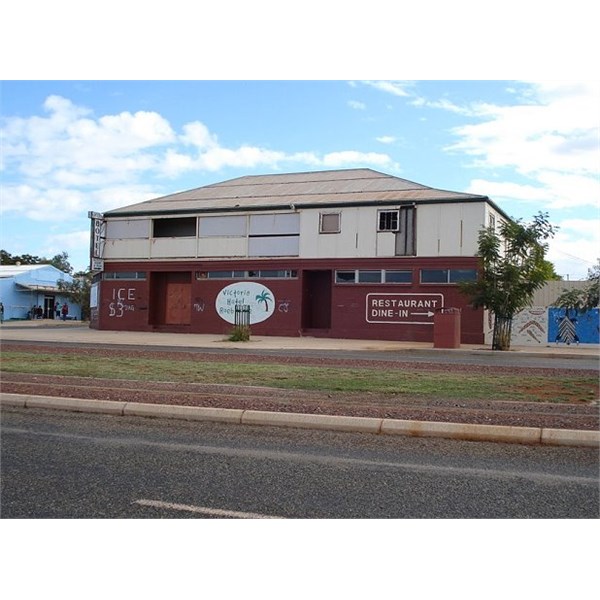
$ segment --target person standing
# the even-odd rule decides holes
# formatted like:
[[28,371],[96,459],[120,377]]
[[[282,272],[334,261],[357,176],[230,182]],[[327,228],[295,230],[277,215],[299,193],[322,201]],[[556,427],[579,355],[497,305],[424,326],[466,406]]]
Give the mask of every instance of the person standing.
[[57,303],[55,307],[55,317],[56,319],[60,319],[61,314],[61,310],[60,303]]
[[4,307],[2,302],[0,302],[0,324],[2,324],[4,319]]
[[63,305],[61,310],[62,318],[63,321],[67,321],[66,320],[68,313],[68,306],[66,302]]

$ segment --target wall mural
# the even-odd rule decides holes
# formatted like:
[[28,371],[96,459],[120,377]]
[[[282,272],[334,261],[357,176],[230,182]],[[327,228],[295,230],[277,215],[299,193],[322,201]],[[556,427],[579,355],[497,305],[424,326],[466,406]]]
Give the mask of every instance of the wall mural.
[[222,289],[217,296],[215,303],[215,308],[219,316],[229,323],[235,324],[235,306],[250,306],[250,324],[259,323],[269,318],[274,312],[276,305],[275,297],[272,291],[264,285],[254,282],[241,282],[231,284]]
[[530,345],[545,344],[547,340],[548,325],[547,318],[547,309],[544,307],[532,307],[522,311],[513,317],[511,343],[517,345]]
[[548,309],[548,342],[557,343],[563,343],[567,345],[583,343],[599,344],[599,309],[594,309],[581,314],[576,311],[552,307]]
[[513,345],[529,346],[543,344],[563,344],[567,345],[590,344],[600,344],[599,333],[599,309],[594,309],[581,314],[569,309],[568,314],[566,309],[551,307],[532,307],[519,312],[513,319],[511,341]]

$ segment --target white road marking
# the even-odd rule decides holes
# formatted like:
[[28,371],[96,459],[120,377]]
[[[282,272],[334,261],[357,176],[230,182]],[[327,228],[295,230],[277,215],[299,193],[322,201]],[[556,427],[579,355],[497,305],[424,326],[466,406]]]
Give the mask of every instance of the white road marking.
[[217,517],[224,517],[244,519],[279,519],[284,517],[271,516],[255,513],[251,513],[219,509],[190,505],[172,503],[154,500],[141,499],[134,501],[134,504],[156,508],[184,511],[195,513],[199,513]]

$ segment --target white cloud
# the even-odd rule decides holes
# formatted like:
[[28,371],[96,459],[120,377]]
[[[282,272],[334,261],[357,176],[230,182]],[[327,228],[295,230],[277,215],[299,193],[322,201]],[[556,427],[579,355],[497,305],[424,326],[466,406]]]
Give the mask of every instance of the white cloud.
[[384,81],[363,81],[362,83],[384,92],[389,93],[396,96],[405,97],[409,96],[411,94],[404,88],[412,86],[412,84],[408,82],[390,81]]
[[548,84],[532,83],[529,100],[510,106],[480,105],[478,114],[483,121],[454,128],[451,132],[459,141],[447,147],[447,151],[465,153],[475,158],[477,166],[515,168],[519,173],[531,176],[547,171],[584,175],[596,175],[598,170],[598,133],[599,129],[598,108],[600,104],[600,86],[596,84]]
[[566,276],[572,280],[586,279],[588,269],[592,268],[600,257],[600,218],[594,219],[566,219],[558,223],[559,229],[553,239],[549,241],[549,249],[547,257],[555,266],[555,270],[559,275]]
[[365,110],[366,108],[366,104],[362,102],[353,100],[349,100],[347,103],[349,107],[350,107],[357,110]]
[[3,211],[21,214],[33,220],[63,220],[90,210],[101,210],[148,199],[155,191],[137,182],[144,175],[173,177],[195,171],[213,172],[229,167],[249,169],[263,167],[275,170],[290,164],[314,167],[329,167],[355,165],[393,165],[391,158],[385,154],[347,150],[321,155],[311,152],[287,152],[246,144],[232,148],[221,145],[216,134],[199,120],[184,124],[180,134],[176,134],[167,120],[156,112],[142,111],[95,117],[89,109],[75,105],[68,99],[58,96],[49,96],[44,103],[45,115],[26,118],[8,117],[3,118],[3,154],[6,184],[3,190]]
[[90,243],[90,229],[67,232],[65,233],[49,235],[44,242],[42,254],[46,256],[53,256],[64,251],[70,254],[74,251],[81,251],[82,248],[88,248]]
[[87,212],[92,210],[101,212],[126,205],[141,202],[159,196],[158,192],[148,186],[138,185],[108,186],[89,191],[58,187],[46,188],[23,184],[3,187],[3,199],[0,213],[21,215],[34,221],[47,222],[65,222],[75,217],[87,216]]
[[416,107],[424,107],[444,110],[449,112],[466,115],[478,115],[481,109],[478,104],[463,106],[458,105],[446,99],[436,100],[435,101],[429,100],[423,97],[417,97],[409,103]]
[[[596,82],[529,82],[517,104],[504,106],[479,104],[476,113],[479,122],[463,125],[450,130],[458,141],[446,147],[446,151],[473,157],[472,166],[508,173],[502,181],[479,178],[472,181],[467,191],[486,194],[496,200],[504,199],[541,204],[543,208],[555,210],[592,207],[597,209],[600,204],[600,182],[598,178],[600,121],[598,111],[600,104],[600,84]],[[516,177],[507,170],[514,170],[525,183],[514,183]]]
[[391,144],[395,142],[397,139],[393,136],[381,136],[376,138],[377,141],[384,144]]
[[600,198],[600,183],[596,178],[546,171],[538,173],[532,180],[535,184],[520,184],[507,181],[498,181],[482,179],[472,180],[466,191],[470,193],[483,194],[495,200],[512,200],[542,204],[547,209],[556,209],[584,207],[598,207],[598,202]]
[[184,134],[181,139],[184,143],[193,145],[201,149],[218,147],[217,136],[211,133],[206,125],[198,120],[187,124],[183,126]]
[[51,95],[44,104],[45,110],[50,114],[46,117],[6,118],[2,134],[5,142],[4,169],[13,168],[29,179],[39,179],[59,185],[82,186],[129,180],[133,174],[156,168],[156,157],[150,152],[155,148],[175,141],[175,136],[168,122],[157,113],[141,111],[134,113],[125,112],[115,115],[106,115],[97,119],[89,118],[90,110],[76,106],[67,99]]
[[268,150],[252,146],[242,146],[236,149],[232,149],[216,146],[201,154],[195,163],[195,167],[202,170],[216,171],[225,167],[237,167],[252,168],[261,165],[265,165],[275,168],[281,161],[285,159],[285,154],[281,152]]

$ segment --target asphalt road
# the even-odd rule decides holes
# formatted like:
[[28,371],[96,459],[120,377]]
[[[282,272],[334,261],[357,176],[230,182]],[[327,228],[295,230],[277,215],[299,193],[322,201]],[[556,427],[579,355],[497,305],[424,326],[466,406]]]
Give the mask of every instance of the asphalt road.
[[599,457],[596,449],[527,446],[420,439],[260,427],[238,426],[5,408],[2,412],[1,513],[2,519],[23,518],[289,518],[293,519],[528,518],[599,518]]

